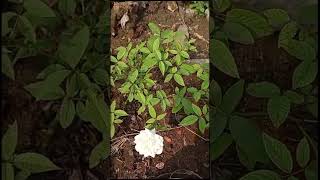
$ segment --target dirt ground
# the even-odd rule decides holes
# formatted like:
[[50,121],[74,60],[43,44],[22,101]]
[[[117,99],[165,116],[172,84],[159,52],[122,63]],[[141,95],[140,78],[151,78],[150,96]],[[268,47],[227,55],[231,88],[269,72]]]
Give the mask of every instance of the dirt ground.
[[[129,115],[124,121],[116,130],[115,141],[111,144],[117,150],[112,156],[112,178],[128,179],[133,178],[167,178],[171,177],[188,178],[209,178],[209,144],[194,134],[194,131],[200,135],[197,124],[188,128],[177,128],[177,121],[184,117],[180,114],[175,115],[171,113],[171,107],[166,111],[167,115],[163,123],[175,129],[168,131],[157,133],[164,137],[164,149],[162,154],[155,157],[142,160],[142,156],[137,153],[134,149],[134,136],[129,134],[134,134],[139,130],[145,129],[144,128],[147,117],[137,115],[138,106],[134,103],[124,103],[124,97],[117,91],[117,87],[121,85],[121,82],[117,82],[116,88],[112,88],[112,94],[113,100],[116,100],[118,105],[124,109]],[[190,37],[196,39],[195,45],[198,51],[189,55],[192,59],[208,58],[209,38],[209,23],[205,16],[194,15],[193,17],[186,14],[182,7],[187,5],[178,1],[179,7],[175,12],[168,11],[168,2],[149,2],[145,9],[140,13],[139,17],[135,17],[135,10],[129,10],[128,16],[134,17],[126,25],[123,30],[116,22],[113,30],[115,34],[111,39],[111,48],[113,50],[120,46],[127,46],[129,42],[136,44],[147,39],[151,34],[148,28],[148,23],[152,21],[159,25],[161,29],[168,29],[177,30],[180,25],[186,24],[189,30]],[[172,81],[174,85],[158,83],[154,90],[163,89],[169,96],[175,92],[173,86],[178,84]],[[200,87],[200,81],[195,81],[195,76],[185,77],[185,82],[187,86]],[[112,11],[114,17],[116,13],[119,20],[125,12],[120,10],[116,11],[114,10],[116,6],[122,7],[124,10],[126,5],[114,3]],[[153,78],[163,83],[164,79],[158,70],[153,70]],[[202,136],[208,139],[208,131]],[[173,98],[168,99],[173,102]],[[155,108],[160,110],[160,106]],[[207,102],[200,102],[203,104]]]

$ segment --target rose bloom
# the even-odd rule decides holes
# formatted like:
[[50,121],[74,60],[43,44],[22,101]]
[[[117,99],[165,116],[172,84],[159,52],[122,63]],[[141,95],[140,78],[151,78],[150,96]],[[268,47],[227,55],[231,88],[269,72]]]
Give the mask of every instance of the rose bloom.
[[140,131],[140,133],[134,137],[135,141],[134,139],[135,146],[135,150],[140,153],[139,154],[144,156],[143,158],[150,156],[154,158],[156,154],[161,154],[163,150],[163,137],[157,134],[156,135],[155,129],[150,130],[146,128],[145,130]]

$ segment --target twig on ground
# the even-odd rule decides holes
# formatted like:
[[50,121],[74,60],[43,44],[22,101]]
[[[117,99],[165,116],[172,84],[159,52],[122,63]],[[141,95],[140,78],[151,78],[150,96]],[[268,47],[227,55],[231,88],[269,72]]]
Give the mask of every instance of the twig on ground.
[[[155,178],[155,179],[160,178],[167,175],[171,175],[169,177],[169,179],[182,179],[180,178],[171,177],[176,174],[179,175],[193,175],[199,178],[199,179],[203,179],[202,177],[193,171],[185,169],[179,169],[177,170],[176,170],[170,173],[165,173],[161,174],[156,177]],[[149,178],[150,178],[154,176],[150,176]]]
[[186,127],[185,128],[192,133],[200,138],[205,141],[209,141],[209,139],[207,139],[201,136],[194,132],[190,129]]

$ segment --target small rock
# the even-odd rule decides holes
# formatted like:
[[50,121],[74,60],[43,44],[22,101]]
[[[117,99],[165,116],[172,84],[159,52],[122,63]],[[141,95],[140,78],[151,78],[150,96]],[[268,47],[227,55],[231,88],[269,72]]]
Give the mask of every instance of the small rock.
[[165,163],[161,162],[157,164],[156,163],[156,168],[159,169],[163,169],[164,168],[164,164]]
[[206,18],[209,22],[210,13],[209,15],[209,9],[207,9],[205,10]]
[[124,29],[126,24],[129,20],[129,16],[127,15],[127,11],[122,17],[120,21],[120,22],[122,29]]

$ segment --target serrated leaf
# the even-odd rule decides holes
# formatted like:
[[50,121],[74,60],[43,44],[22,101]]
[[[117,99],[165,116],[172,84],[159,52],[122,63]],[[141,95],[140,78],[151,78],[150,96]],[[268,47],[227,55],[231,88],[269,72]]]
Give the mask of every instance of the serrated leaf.
[[67,128],[72,122],[75,116],[76,112],[75,108],[75,104],[74,104],[73,100],[66,97],[65,97],[60,108],[59,115],[59,119],[60,123],[63,128]]
[[210,57],[212,57],[210,60],[211,63],[221,71],[230,76],[235,78],[239,78],[239,75],[237,67],[235,63],[235,61],[230,51],[226,45],[222,42],[218,40],[212,39],[210,45]]
[[252,44],[254,43],[254,39],[250,31],[244,26],[238,23],[227,22],[223,25],[222,29],[230,40],[232,40],[232,41],[244,44]]
[[148,111],[150,115],[152,118],[156,118],[157,114],[156,116],[156,112],[154,108],[152,107],[154,106],[148,105]]
[[308,141],[306,137],[304,137],[299,143],[297,147],[296,154],[296,158],[298,163],[302,168],[306,166],[308,163],[310,159],[310,149]]
[[160,27],[159,29],[158,25],[154,24],[156,23],[150,22],[148,25],[148,26],[154,35],[155,34],[160,35]]
[[267,110],[270,118],[273,124],[276,128],[279,128],[285,121],[290,111],[290,100],[285,96],[274,96],[268,100]]
[[233,139],[231,135],[227,133],[225,133],[220,136],[213,142],[211,146],[213,147],[210,151],[210,159],[213,161],[220,157],[233,142]]
[[2,175],[1,176],[2,178],[0,179],[7,180],[14,180],[14,169],[11,163],[3,163],[5,162],[1,163],[1,170],[2,168],[1,173]]
[[279,141],[280,140],[275,139],[267,134],[265,133],[263,133],[263,140],[265,148],[266,151],[269,157],[274,164],[283,171],[289,173],[291,173],[293,166],[293,162],[291,154],[286,145]]
[[89,38],[90,34],[89,35],[89,30],[88,26],[85,25],[72,36],[73,37],[67,40],[63,43],[60,43],[59,47],[58,48],[58,54],[61,59],[73,68],[78,64],[86,49],[89,42]]
[[4,160],[9,160],[12,156],[14,153],[16,148],[18,135],[17,123],[16,121],[11,125],[10,125],[5,133],[2,138],[1,157]]
[[181,123],[180,121],[179,125],[184,126],[188,126],[194,124],[196,121],[197,123],[198,117],[194,115],[190,115],[181,120]]
[[76,4],[77,5],[75,0],[59,0],[58,3],[58,8],[61,13],[67,16],[69,16],[73,14],[76,8]]
[[2,73],[5,74],[5,75],[13,80],[15,79],[15,74],[13,64],[9,57],[7,53],[3,52],[2,51],[2,55],[1,58],[2,56],[1,60],[2,58],[1,66],[2,64],[1,70],[2,68]]
[[229,114],[229,113],[233,112],[236,107],[237,107],[239,103],[242,98],[244,89],[244,80],[239,80],[239,81],[230,87],[226,92],[223,97],[222,101],[220,105],[221,110]]
[[278,95],[280,95],[280,88],[276,85],[272,83],[264,81],[262,82],[254,83],[250,83],[247,88],[247,93],[253,96],[258,97],[267,98],[272,97]]
[[174,76],[173,76],[175,81],[180,85],[183,86],[185,86],[184,81],[181,75],[179,74],[174,74]]
[[13,162],[15,166],[16,167],[22,170],[28,171],[32,173],[38,173],[45,172],[49,171],[60,170],[61,168],[57,166],[46,157],[42,155],[37,153],[32,153],[29,152],[20,154],[16,155]]
[[[28,12],[29,13],[34,16],[39,17],[45,18],[56,17],[56,16],[53,10],[46,4],[40,0],[24,0],[23,6]],[[35,10],[36,9],[38,10]]]
[[269,23],[274,27],[278,28],[282,26],[288,22],[289,20],[290,22],[290,18],[287,12],[281,9],[268,9],[263,12],[263,13],[267,18]]
[[264,147],[260,129],[259,128],[255,121],[240,117],[236,116],[234,116],[230,118],[229,124],[229,128],[234,139],[237,144],[246,154],[250,156],[250,159],[254,160],[255,162],[259,161],[260,162],[266,162],[268,158],[267,157]]
[[294,71],[292,79],[292,85],[293,89],[303,87],[313,82],[315,79],[317,75],[318,70],[318,66],[317,62],[313,61],[303,61],[298,65]]
[[267,36],[273,33],[272,27],[270,26],[265,18],[257,13],[254,12],[249,10],[241,9],[233,9],[229,11],[228,10],[226,17],[226,22],[230,22],[239,23],[250,29],[250,30],[255,38],[260,38],[264,36]]
[[275,172],[268,170],[258,170],[251,172],[245,175],[238,180],[256,180],[254,179],[259,180],[281,180],[280,176]]
[[317,160],[312,160],[314,161],[311,161],[309,165],[305,168],[304,175],[305,173],[306,180],[318,180],[318,169]]
[[109,141],[108,139],[104,139],[106,140],[102,140],[99,144],[94,147],[90,154],[89,159],[89,168],[93,168],[97,166],[101,161],[107,158],[110,152]]
[[201,110],[197,105],[193,104],[192,103],[192,108],[196,115],[201,116],[202,115],[202,111]]

